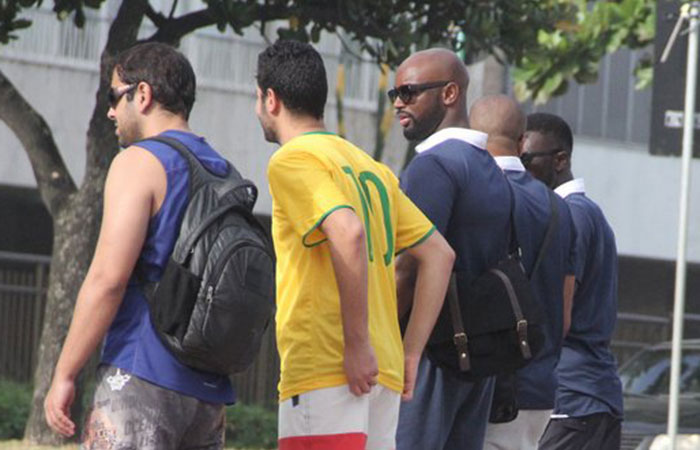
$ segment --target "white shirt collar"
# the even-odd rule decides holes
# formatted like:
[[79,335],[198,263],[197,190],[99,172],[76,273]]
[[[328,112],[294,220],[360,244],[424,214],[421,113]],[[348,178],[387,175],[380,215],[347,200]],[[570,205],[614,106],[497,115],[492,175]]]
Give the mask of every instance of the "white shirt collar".
[[560,197],[565,198],[571,194],[580,193],[585,194],[585,189],[584,180],[581,178],[577,178],[560,185],[556,188],[554,190]]
[[450,139],[459,139],[483,150],[486,146],[488,135],[485,133],[470,129],[455,127],[440,129],[425,140],[416,146],[416,152],[421,153]]
[[500,168],[504,171],[509,171],[524,172],[525,168],[520,159],[520,158],[512,156],[498,156],[494,157],[495,161]]

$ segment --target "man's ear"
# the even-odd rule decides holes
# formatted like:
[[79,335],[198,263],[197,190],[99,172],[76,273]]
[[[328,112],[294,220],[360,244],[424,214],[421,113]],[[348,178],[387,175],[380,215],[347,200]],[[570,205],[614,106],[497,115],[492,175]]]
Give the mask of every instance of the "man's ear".
[[564,151],[560,151],[554,155],[554,170],[558,173],[570,169],[570,160],[571,156],[569,152]]
[[277,95],[275,91],[270,88],[269,87],[266,91],[263,103],[266,110],[268,114],[277,116],[279,114],[283,106],[281,100]]
[[520,135],[517,142],[517,154],[518,156],[522,155],[524,147],[525,139],[525,135],[524,133]]
[[444,105],[452,105],[458,100],[459,96],[460,88],[457,84],[453,82],[449,82],[443,89],[442,96]]
[[136,105],[139,111],[143,113],[145,112],[154,105],[153,94],[151,86],[147,83],[142,81],[138,85],[134,92],[134,97],[133,101]]

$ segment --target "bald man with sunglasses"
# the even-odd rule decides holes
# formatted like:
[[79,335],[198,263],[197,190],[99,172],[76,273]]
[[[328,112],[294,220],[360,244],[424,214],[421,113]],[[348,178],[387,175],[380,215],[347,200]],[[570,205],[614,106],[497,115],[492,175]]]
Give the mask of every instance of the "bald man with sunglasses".
[[[507,254],[508,244],[510,192],[505,177],[486,149],[487,134],[468,129],[466,90],[470,81],[465,66],[452,52],[442,49],[431,49],[414,54],[402,63],[397,71],[395,87],[388,92],[405,137],[420,144],[416,148],[417,154],[401,176],[401,185],[410,199],[426,214],[456,252],[455,270],[466,285]],[[494,385],[492,376],[470,382],[461,374],[439,365],[431,360],[431,349],[451,345],[454,334],[448,307],[444,307],[432,333],[428,347],[420,363],[413,400],[401,405],[396,447],[400,450],[482,449]],[[404,256],[397,264],[400,313],[408,311],[414,265],[409,256]]]

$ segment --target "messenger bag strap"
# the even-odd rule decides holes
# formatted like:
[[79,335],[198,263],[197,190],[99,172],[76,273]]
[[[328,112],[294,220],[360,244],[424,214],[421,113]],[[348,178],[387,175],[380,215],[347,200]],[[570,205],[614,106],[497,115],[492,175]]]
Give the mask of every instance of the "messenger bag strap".
[[559,220],[559,211],[556,196],[551,190],[547,188],[548,195],[549,195],[551,214],[547,230],[542,244],[539,250],[537,257],[530,275],[530,280],[534,274],[535,274],[546,254],[546,250],[551,242],[554,231],[558,226]]
[[448,289],[447,296],[454,333],[453,340],[457,350],[457,355],[460,371],[470,371],[470,365],[467,336],[465,332],[463,323],[457,288],[456,276],[453,272],[450,278]]
[[509,237],[508,254],[512,256],[513,255],[517,255],[519,259],[522,257],[522,253],[518,239],[516,226],[515,219],[515,195],[512,187],[510,182],[507,177],[505,177],[506,181],[510,194],[510,198],[509,225]]
[[507,293],[516,321],[516,329],[520,350],[523,358],[527,360],[532,358],[532,354],[528,339],[527,330],[528,323],[523,313],[513,286],[508,276],[502,271],[496,268],[489,270],[500,278],[506,289]]

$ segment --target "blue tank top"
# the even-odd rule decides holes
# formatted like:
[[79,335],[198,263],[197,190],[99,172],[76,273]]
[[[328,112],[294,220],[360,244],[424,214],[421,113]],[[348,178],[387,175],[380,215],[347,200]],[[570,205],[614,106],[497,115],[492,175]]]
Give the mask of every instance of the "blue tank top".
[[[142,291],[141,283],[132,275],[121,305],[105,339],[101,361],[122,369],[140,378],[162,387],[212,403],[232,404],[235,400],[233,388],[228,377],[202,372],[183,365],[164,347],[152,325],[146,300]],[[146,238],[137,264],[146,280],[158,282],[173,250],[187,202],[189,184],[187,163],[177,151],[162,143],[148,141],[137,144],[157,157],[165,169],[167,177],[167,191],[160,210],[150,219]],[[203,138],[187,132],[168,130],[161,135],[178,139],[187,146],[208,169],[217,174],[226,174],[229,169],[225,161]]]

